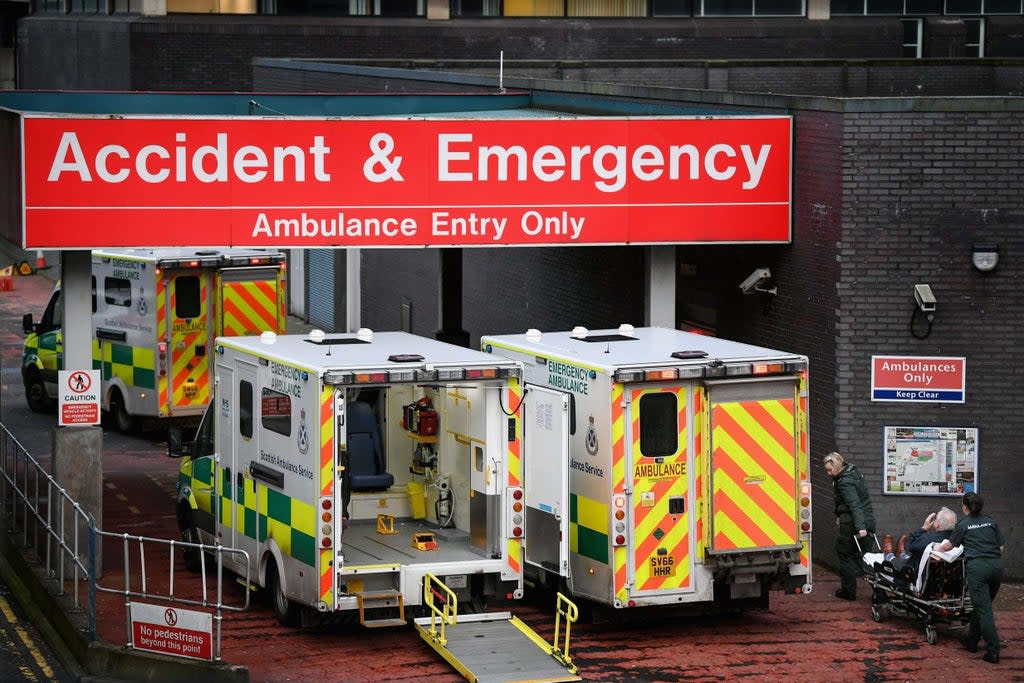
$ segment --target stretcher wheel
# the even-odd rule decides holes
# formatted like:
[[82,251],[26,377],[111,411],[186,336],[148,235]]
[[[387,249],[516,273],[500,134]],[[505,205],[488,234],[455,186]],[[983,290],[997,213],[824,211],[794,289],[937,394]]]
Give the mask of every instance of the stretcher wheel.
[[889,618],[891,612],[890,607],[886,604],[875,604],[873,603],[871,607],[871,613],[872,619],[876,622],[880,622]]
[[936,627],[928,624],[925,628],[925,635],[927,643],[933,645],[937,642],[937,631]]

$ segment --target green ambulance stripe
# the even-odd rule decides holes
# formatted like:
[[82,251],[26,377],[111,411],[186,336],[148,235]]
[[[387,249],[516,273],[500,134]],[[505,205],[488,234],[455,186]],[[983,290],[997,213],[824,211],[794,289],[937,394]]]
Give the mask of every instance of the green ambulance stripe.
[[108,381],[115,376],[120,378],[126,385],[152,389],[156,389],[155,374],[155,352],[152,348],[137,347],[107,342],[103,347],[102,371],[104,380]]
[[[261,485],[258,496],[266,500],[259,505],[261,512],[257,513],[256,505],[257,493],[255,481],[244,479],[242,488],[236,485],[237,499],[244,503],[244,512],[237,531],[261,543],[267,539],[268,533],[273,535],[283,553],[311,567],[315,566],[316,550],[315,527],[315,509],[308,504]],[[229,496],[231,483],[223,476],[221,484],[221,524],[230,526],[230,503]]]
[[608,519],[608,505],[597,501],[570,493],[570,551],[605,564],[609,564],[609,538],[607,533]]

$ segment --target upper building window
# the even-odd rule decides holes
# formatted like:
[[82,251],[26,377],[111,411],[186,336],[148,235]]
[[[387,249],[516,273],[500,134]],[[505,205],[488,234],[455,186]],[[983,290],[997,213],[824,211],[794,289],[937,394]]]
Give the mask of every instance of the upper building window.
[[805,12],[804,0],[700,0],[700,16],[803,16]]

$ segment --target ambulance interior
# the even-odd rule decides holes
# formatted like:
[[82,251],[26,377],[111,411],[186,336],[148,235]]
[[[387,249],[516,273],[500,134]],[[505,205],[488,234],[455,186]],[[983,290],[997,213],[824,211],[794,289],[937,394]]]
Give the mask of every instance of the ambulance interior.
[[[393,563],[444,562],[499,557],[502,551],[498,536],[501,507],[497,498],[499,475],[504,476],[504,439],[487,439],[487,434],[504,434],[498,394],[502,384],[481,382],[472,384],[428,385],[400,384],[368,388],[351,388],[346,391],[346,446],[350,479],[346,511],[348,519],[342,538],[346,565]],[[433,534],[434,545],[422,550],[409,540],[411,535],[419,532]],[[393,525],[396,534],[384,533]]]

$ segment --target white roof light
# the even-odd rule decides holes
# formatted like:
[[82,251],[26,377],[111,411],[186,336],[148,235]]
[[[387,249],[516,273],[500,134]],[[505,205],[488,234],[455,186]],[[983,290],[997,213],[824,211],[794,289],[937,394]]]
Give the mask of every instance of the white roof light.
[[632,324],[624,323],[619,326],[618,330],[621,335],[626,336],[634,336],[635,328]]
[[276,340],[277,335],[272,331],[265,331],[260,334],[260,339],[263,344],[270,345],[274,344]]
[[359,328],[356,333],[357,339],[368,342],[373,340],[373,331],[369,328]]
[[316,342],[322,342],[326,335],[324,331],[319,329],[314,329],[309,332],[308,336],[311,341]]
[[535,341],[539,341],[542,335],[541,331],[535,328],[531,328],[526,331],[526,336],[528,340]]
[[570,335],[573,338],[581,339],[586,337],[588,334],[588,329],[582,326],[575,326]]

